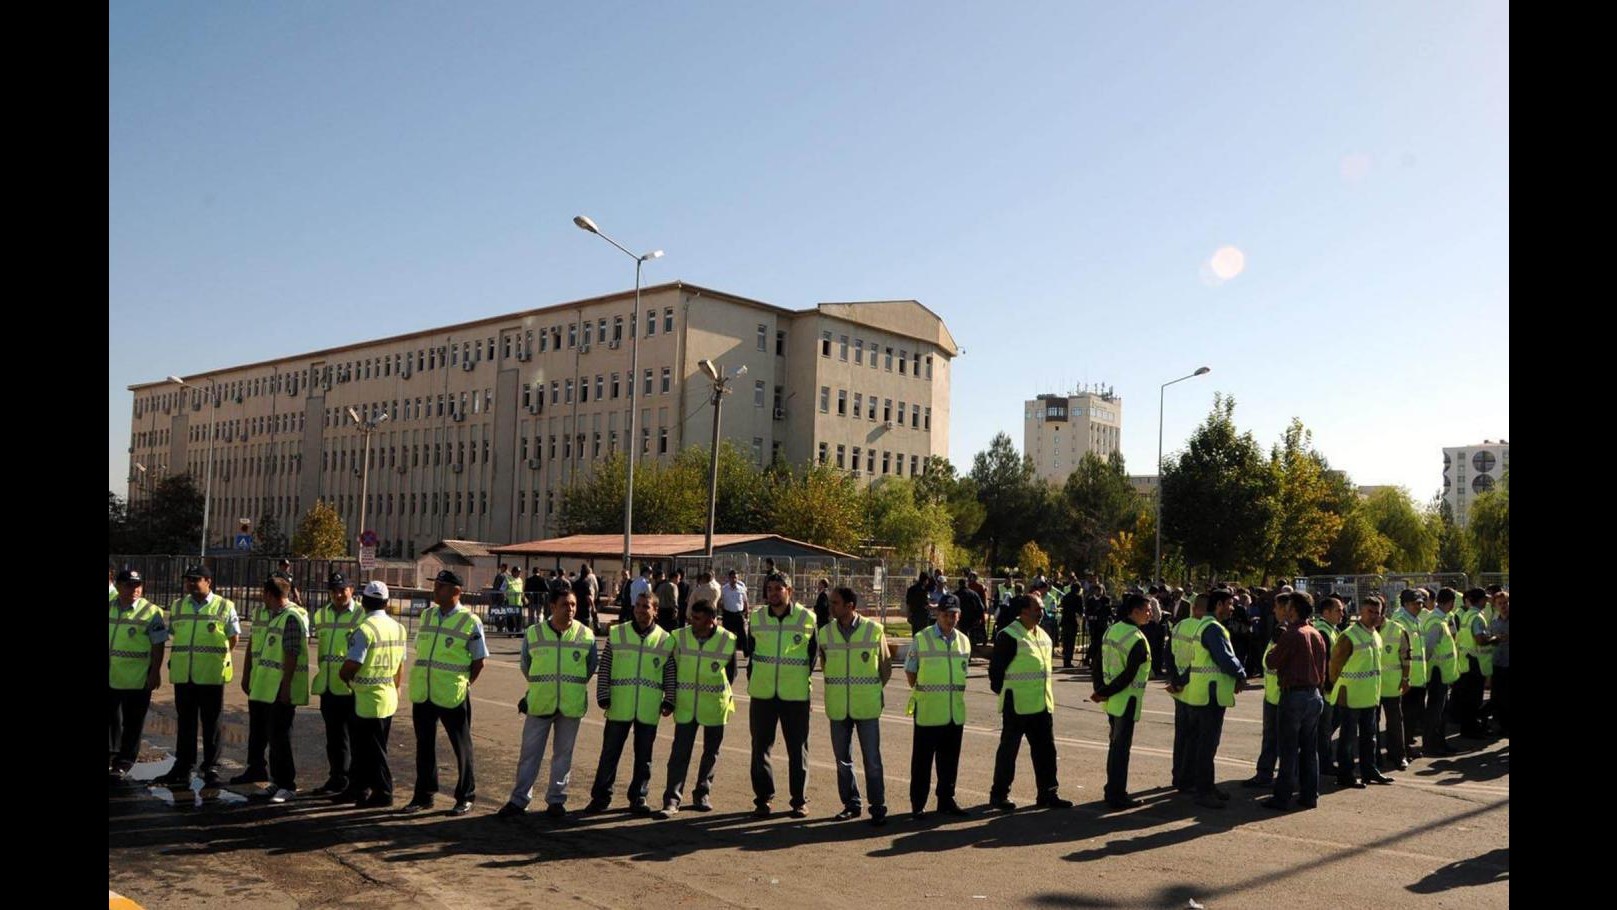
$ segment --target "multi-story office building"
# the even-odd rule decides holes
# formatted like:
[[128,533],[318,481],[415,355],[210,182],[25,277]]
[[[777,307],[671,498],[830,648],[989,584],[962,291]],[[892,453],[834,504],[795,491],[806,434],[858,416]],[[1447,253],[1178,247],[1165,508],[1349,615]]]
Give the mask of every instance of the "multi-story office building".
[[[353,533],[362,525],[361,482],[368,479],[363,520],[380,536],[384,554],[408,557],[444,537],[513,542],[557,534],[561,491],[628,443],[629,407],[638,407],[639,459],[668,460],[687,445],[707,446],[712,433],[711,383],[697,364],[708,358],[729,372],[745,364],[749,372],[732,383],[721,427],[724,437],[761,466],[778,457],[796,465],[814,459],[869,477],[918,474],[929,455],[947,456],[950,361],[958,349],[941,319],[916,301],[830,303],[794,310],[676,281],[644,289],[638,325],[632,315],[632,291],[183,377],[193,390],[162,381],[133,385],[131,499],[139,498],[162,473],[188,471],[203,484],[212,421],[213,481],[208,540],[223,546],[242,519],[273,515],[287,532],[318,498],[333,502]],[[366,422],[387,415],[373,433],[367,462],[363,435],[350,410]],[[638,369],[630,372],[631,340],[639,335]]]
[[1122,400],[1109,388],[1098,390],[1082,390],[1069,394],[1042,394],[1024,404],[1024,454],[1032,457],[1037,477],[1060,486],[1075,469],[1086,452],[1094,452],[1104,460],[1120,449]]
[[1463,527],[1467,525],[1470,507],[1478,496],[1490,490],[1497,484],[1509,467],[1509,443],[1503,439],[1496,442],[1486,439],[1482,444],[1460,447],[1444,447],[1443,452],[1443,499],[1450,505],[1457,526]]

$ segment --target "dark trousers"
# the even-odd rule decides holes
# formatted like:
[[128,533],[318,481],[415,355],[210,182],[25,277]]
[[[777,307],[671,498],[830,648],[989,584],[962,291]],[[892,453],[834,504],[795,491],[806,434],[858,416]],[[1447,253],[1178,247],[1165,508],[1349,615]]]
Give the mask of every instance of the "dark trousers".
[[1190,715],[1191,707],[1182,701],[1175,699],[1174,704],[1174,728],[1172,774],[1172,786],[1181,790],[1187,790],[1192,786],[1191,761],[1195,738],[1194,723]]
[[412,715],[416,739],[416,780],[413,800],[428,801],[439,788],[436,754],[436,728],[441,723],[449,740],[456,760],[458,776],[454,795],[456,802],[472,802],[475,798],[475,782],[471,728],[471,699],[469,695],[459,706],[452,708],[440,707],[429,700],[413,704]]
[[1034,769],[1037,794],[1040,799],[1055,797],[1058,791],[1056,747],[1053,738],[1053,715],[1048,711],[1025,715],[1016,713],[1012,705],[1010,710],[1002,712],[1002,733],[997,751],[990,799],[997,802],[1008,798],[1015,776],[1017,760],[1023,737],[1027,739]]
[[1289,804],[1294,791],[1299,791],[1302,804],[1313,805],[1318,801],[1320,771],[1316,729],[1323,709],[1323,699],[1315,689],[1298,689],[1283,692],[1276,716],[1276,737],[1279,756],[1279,771],[1273,791],[1274,797],[1283,804]]
[[353,758],[350,773],[349,792],[358,795],[368,790],[373,797],[391,798],[393,794],[393,781],[387,757],[388,743],[393,718],[367,718],[356,715],[351,718],[350,733],[353,745]]
[[1493,716],[1499,725],[1501,735],[1509,737],[1509,723],[1510,667],[1495,665],[1492,680],[1492,692],[1491,703]]
[[1204,706],[1194,706],[1190,707],[1195,739],[1191,762],[1191,782],[1197,795],[1207,795],[1213,793],[1216,773],[1215,760],[1221,738],[1226,708],[1215,703]]
[[1068,668],[1072,665],[1078,630],[1076,621],[1071,623],[1063,622],[1060,627],[1060,632],[1063,666]]
[[112,689],[109,685],[109,759],[115,759],[124,769],[132,766],[137,758],[143,731],[144,721],[150,704],[151,690],[143,688],[131,690]]
[[1103,641],[1107,626],[1105,622],[1090,620],[1087,625],[1088,644],[1085,664],[1094,668],[1099,659],[1099,650]]
[[1261,747],[1256,766],[1256,777],[1263,781],[1271,781],[1274,777],[1278,756],[1278,721],[1279,705],[1270,705],[1266,699],[1262,706],[1262,722]]
[[[291,741],[291,733],[297,707],[290,704],[271,703],[265,705],[268,723],[269,755],[269,770],[271,781],[276,788],[296,791],[296,770]],[[253,702],[250,707],[260,703]]]
[[752,741],[751,758],[751,775],[756,804],[762,806],[771,802],[776,791],[771,755],[778,724],[784,737],[789,767],[789,788],[792,808],[804,807],[807,801],[805,793],[808,770],[808,744],[810,701],[795,702],[774,698],[754,698],[750,703],[749,718]]
[[1337,746],[1337,773],[1340,778],[1346,779],[1354,776],[1354,762],[1357,757],[1359,779],[1368,780],[1379,775],[1376,765],[1376,719],[1377,707],[1357,708],[1338,706],[1336,710],[1341,717],[1341,733]]
[[720,609],[721,626],[736,636],[739,643],[745,641],[746,618],[745,612],[740,611],[732,612]]
[[[203,755],[200,771],[205,774],[216,770],[220,753],[220,723],[224,685],[206,685],[191,683],[178,683],[174,685],[177,717],[176,743],[174,772],[189,773],[196,765],[197,742],[199,719],[203,744]],[[258,770],[264,771],[263,744],[260,740]],[[250,737],[248,754],[252,754],[252,742]]]
[[700,803],[709,796],[714,781],[716,764],[726,731],[725,725],[701,726],[694,722],[676,725],[668,767],[667,783],[663,797],[664,806],[677,806],[681,804],[690,760],[698,730],[702,731],[703,743],[696,784],[693,790],[693,799]]
[[627,796],[631,806],[644,805],[647,800],[652,769],[652,754],[658,725],[643,723],[637,720],[623,721],[607,720],[605,728],[602,751],[597,767],[591,795],[593,801],[610,802],[618,766],[624,746],[632,730],[634,740],[632,773]]
[[1423,750],[1429,758],[1447,748],[1446,743],[1446,722],[1444,712],[1448,696],[1449,685],[1435,676],[1427,682],[1424,718]]
[[1127,783],[1131,748],[1136,722],[1135,712],[1136,700],[1131,697],[1125,704],[1123,716],[1108,716],[1110,730],[1107,763],[1107,778],[1103,795],[1108,799],[1128,799]]
[[1162,623],[1148,623],[1145,627],[1145,632],[1148,642],[1152,659],[1151,671],[1153,676],[1160,676],[1165,672],[1166,650],[1164,646],[1165,637]]
[[1381,740],[1386,752],[1388,764],[1395,767],[1405,759],[1406,732],[1404,725],[1403,695],[1394,695],[1381,697],[1381,709],[1383,720],[1383,731]]
[[259,775],[268,775],[267,754],[270,736],[271,720],[270,703],[248,701],[248,738],[246,763],[248,772]]
[[1317,732],[1317,747],[1319,752],[1318,761],[1323,772],[1335,773],[1335,755],[1332,744],[1332,734],[1340,720],[1336,707],[1327,701],[1323,706]]
[[1453,693],[1455,718],[1460,727],[1461,735],[1469,737],[1481,734],[1482,728],[1480,713],[1484,691],[1484,677],[1481,671],[1480,665],[1475,657],[1468,657],[1466,661],[1466,668],[1455,685]]
[[937,771],[937,784],[936,793],[940,807],[954,800],[964,726],[950,723],[938,726],[913,726],[910,796],[911,806],[914,811],[922,811],[926,805],[934,763]]
[[329,768],[326,787],[340,793],[346,789],[350,778],[349,771],[351,759],[350,730],[355,711],[355,699],[353,695],[328,694],[320,695],[320,710],[325,732],[326,752]]
[[1413,748],[1417,742],[1417,738],[1423,723],[1427,693],[1426,686],[1413,686],[1402,696],[1402,710],[1404,725],[1405,748]]

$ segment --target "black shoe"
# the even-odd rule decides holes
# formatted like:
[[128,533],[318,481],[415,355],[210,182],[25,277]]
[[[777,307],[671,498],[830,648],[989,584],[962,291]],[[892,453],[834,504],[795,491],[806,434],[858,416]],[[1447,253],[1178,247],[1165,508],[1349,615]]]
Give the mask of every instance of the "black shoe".
[[641,817],[651,816],[653,810],[646,803],[631,804],[630,811],[631,815]]
[[772,808],[769,804],[765,803],[756,806],[752,814],[753,818],[766,819],[770,817],[772,813]]
[[345,803],[360,803],[364,801],[369,794],[367,790],[346,790],[343,792],[330,797],[331,801],[338,804]]
[[1074,804],[1072,801],[1053,796],[1039,798],[1034,805],[1038,808],[1049,809],[1065,809],[1072,808]]
[[469,800],[457,801],[448,814],[456,817],[465,815],[471,810],[473,803],[470,799]]
[[398,814],[405,815],[413,815],[423,811],[432,809],[433,805],[430,799],[423,800],[419,798],[415,798],[398,810]]
[[270,781],[267,772],[249,770],[230,778],[229,783],[235,785],[257,783],[264,783]]
[[558,820],[564,819],[567,815],[564,804],[549,804],[546,809],[545,814],[547,818]]
[[962,807],[956,802],[951,800],[947,802],[939,802],[938,811],[947,814],[960,817],[968,817],[972,815],[971,811]]
[[1370,777],[1366,778],[1366,782],[1381,785],[1389,785],[1395,783],[1394,779],[1385,776],[1378,773]]
[[610,804],[609,800],[596,799],[592,799],[580,813],[587,816],[599,814],[603,812],[608,808]]
[[1216,809],[1222,809],[1226,807],[1225,801],[1219,799],[1214,795],[1210,793],[1197,795],[1194,800],[1194,804],[1205,808]]
[[355,808],[364,809],[368,809],[389,808],[393,806],[394,800],[391,795],[373,795],[355,801]]
[[1366,789],[1366,785],[1350,776],[1337,776],[1336,781],[1338,788]]
[[1121,798],[1109,798],[1105,801],[1107,806],[1115,810],[1123,810],[1137,807],[1143,804],[1140,800],[1128,797]]
[[154,779],[151,783],[155,786],[166,787],[172,789],[189,789],[191,778],[190,772],[177,773],[172,771]]
[[1319,771],[1321,777],[1333,776],[1337,776],[1339,772],[1338,768],[1334,763],[1329,765],[1321,764]]
[[496,817],[500,819],[509,819],[520,818],[526,814],[526,809],[518,806],[512,803],[508,802],[501,807],[496,814]]
[[862,813],[862,809],[855,807],[848,807],[833,816],[833,820],[844,821],[859,817]]
[[339,794],[347,789],[347,783],[339,784],[329,781],[310,791],[311,795],[320,796]]
[[990,800],[990,808],[1006,813],[1014,812],[1017,808],[1017,804],[1007,799]]
[[1279,811],[1291,811],[1292,807],[1289,802],[1282,801],[1274,797],[1262,801],[1260,805],[1268,809]]
[[1215,787],[1212,791],[1212,795],[1222,801],[1228,801],[1232,798],[1228,792]]
[[209,770],[202,774],[204,787],[215,788],[219,786],[222,782],[220,774],[214,770]]
[[920,809],[916,809],[911,812],[911,820],[918,822],[925,820],[926,814],[924,810]]
[[1300,800],[1297,804],[1298,808],[1304,810],[1309,810],[1316,809],[1318,804],[1316,800]]
[[1265,778],[1261,776],[1255,776],[1240,783],[1243,788],[1254,789],[1260,789],[1273,787],[1273,778]]
[[878,812],[873,809],[870,815],[870,823],[872,826],[879,827],[885,826],[887,819],[887,814],[885,810]]
[[790,811],[790,817],[794,819],[803,819],[809,817],[805,806],[793,806]]

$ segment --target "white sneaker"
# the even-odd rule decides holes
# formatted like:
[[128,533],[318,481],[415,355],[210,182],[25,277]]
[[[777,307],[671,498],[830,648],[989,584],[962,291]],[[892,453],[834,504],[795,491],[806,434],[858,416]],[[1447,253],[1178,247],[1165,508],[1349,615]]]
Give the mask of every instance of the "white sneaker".
[[274,804],[283,804],[287,802],[295,796],[295,791],[287,789],[281,788],[275,790],[270,798],[270,802]]

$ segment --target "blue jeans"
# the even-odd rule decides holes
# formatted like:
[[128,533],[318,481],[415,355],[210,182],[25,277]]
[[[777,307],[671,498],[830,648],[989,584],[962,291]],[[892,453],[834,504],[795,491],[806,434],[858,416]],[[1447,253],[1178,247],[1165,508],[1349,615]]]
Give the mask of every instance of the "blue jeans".
[[884,774],[880,752],[880,718],[860,720],[850,718],[842,721],[829,721],[832,748],[836,763],[839,795],[845,808],[861,809],[862,800],[855,776],[852,754],[852,738],[857,735],[863,762],[863,768],[872,814],[886,814]]
[[1276,738],[1279,755],[1279,773],[1272,793],[1279,802],[1289,804],[1294,791],[1299,790],[1301,801],[1308,804],[1318,803],[1320,769],[1317,737],[1324,702],[1318,690],[1283,691],[1278,709]]

